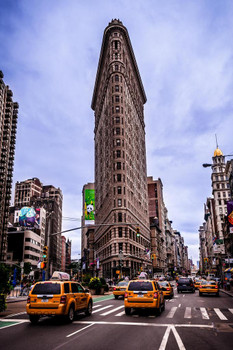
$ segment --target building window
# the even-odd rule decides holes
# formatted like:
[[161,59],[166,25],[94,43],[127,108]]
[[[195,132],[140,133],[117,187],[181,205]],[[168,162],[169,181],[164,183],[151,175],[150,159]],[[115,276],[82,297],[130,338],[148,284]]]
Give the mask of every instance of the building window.
[[117,181],[120,182],[121,182],[121,174],[117,174]]
[[123,243],[119,243],[119,252],[122,251],[123,251]]
[[121,145],[121,141],[122,140],[118,139],[116,141],[116,146],[120,146]]
[[116,135],[120,135],[120,128],[118,126],[116,129]]
[[121,151],[119,150],[117,150],[116,153],[117,158],[120,158],[121,156]]
[[117,170],[121,170],[121,162],[117,162]]
[[115,92],[119,92],[119,85],[115,85]]
[[115,70],[118,71],[119,70],[119,66],[117,65],[115,65]]
[[120,199],[118,199],[118,207],[121,207],[122,205],[122,200]]
[[116,124],[120,124],[120,117],[118,116],[115,118]]
[[120,98],[119,95],[116,95],[115,98],[115,102],[120,102]]
[[118,222],[122,222],[122,213],[120,213],[122,212],[118,213]]
[[116,106],[116,113],[120,113],[120,107],[118,106]]
[[117,194],[121,194],[122,193],[122,189],[121,186],[118,186],[117,189]]
[[119,82],[119,75],[117,73],[115,76],[115,81],[118,82]]
[[122,235],[122,227],[119,227],[118,230],[119,236],[121,239]]

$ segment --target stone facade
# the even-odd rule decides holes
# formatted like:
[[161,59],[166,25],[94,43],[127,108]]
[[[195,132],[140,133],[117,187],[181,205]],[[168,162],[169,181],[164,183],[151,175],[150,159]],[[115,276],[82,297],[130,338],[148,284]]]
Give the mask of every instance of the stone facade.
[[[143,106],[146,101],[146,97],[132,47],[127,30],[119,20],[113,20],[104,31],[103,39],[96,79],[92,102],[92,108],[95,113],[95,176],[96,206],[95,223],[107,225],[96,227],[94,240],[96,256],[100,261],[100,274],[109,278],[116,277],[120,267],[123,274],[131,277],[143,269],[149,269],[151,262],[145,253],[145,249],[150,249],[150,236],[149,223],[146,166],[145,131]],[[140,228],[140,237],[136,237],[136,227]],[[123,261],[118,257],[121,251],[124,256]]]

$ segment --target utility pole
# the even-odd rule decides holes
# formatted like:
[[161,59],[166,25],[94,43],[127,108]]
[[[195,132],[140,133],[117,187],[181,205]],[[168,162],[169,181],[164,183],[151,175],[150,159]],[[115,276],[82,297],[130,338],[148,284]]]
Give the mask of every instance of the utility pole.
[[47,260],[46,275],[46,279],[49,279],[50,273],[50,269],[51,253],[50,255],[51,247],[51,217],[54,212],[53,210],[52,212],[48,214],[47,218],[49,221],[48,220],[48,225],[47,242],[48,251]]

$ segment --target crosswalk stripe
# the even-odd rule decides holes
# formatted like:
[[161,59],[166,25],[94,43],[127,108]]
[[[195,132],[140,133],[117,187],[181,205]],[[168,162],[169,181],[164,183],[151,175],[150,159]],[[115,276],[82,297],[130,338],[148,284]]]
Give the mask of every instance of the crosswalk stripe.
[[101,306],[102,305],[95,305],[94,304],[93,309]]
[[123,305],[121,306],[120,306],[111,310],[106,312],[102,314],[101,315],[101,316],[105,316],[118,310],[124,307],[124,305]]
[[185,314],[184,313],[184,318],[191,318],[191,307],[186,307]]
[[104,307],[103,307],[92,312],[92,314],[103,310],[113,306],[114,305],[109,305]]
[[216,313],[221,320],[227,320],[227,319],[220,310],[219,308],[214,308],[215,313]]
[[228,309],[232,314],[233,314],[233,309]]
[[177,309],[177,307],[172,307],[169,313],[166,317],[169,318],[173,318],[174,315]]
[[119,317],[125,314],[125,311],[123,311],[121,312],[114,316],[119,316]]
[[201,307],[200,310],[202,315],[202,319],[209,319],[209,317],[206,309]]

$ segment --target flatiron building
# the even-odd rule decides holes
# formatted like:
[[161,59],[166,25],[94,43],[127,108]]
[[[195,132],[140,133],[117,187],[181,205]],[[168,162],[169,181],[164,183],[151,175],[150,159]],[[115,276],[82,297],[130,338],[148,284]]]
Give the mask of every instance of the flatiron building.
[[103,277],[112,278],[120,274],[132,277],[142,270],[148,272],[151,268],[150,253],[150,237],[148,205],[145,135],[144,112],[144,105],[146,101],[146,97],[131,43],[127,29],[120,20],[112,20],[104,31],[92,102],[95,119],[95,187],[96,195],[94,247],[95,251],[95,257],[100,263],[99,272]]

